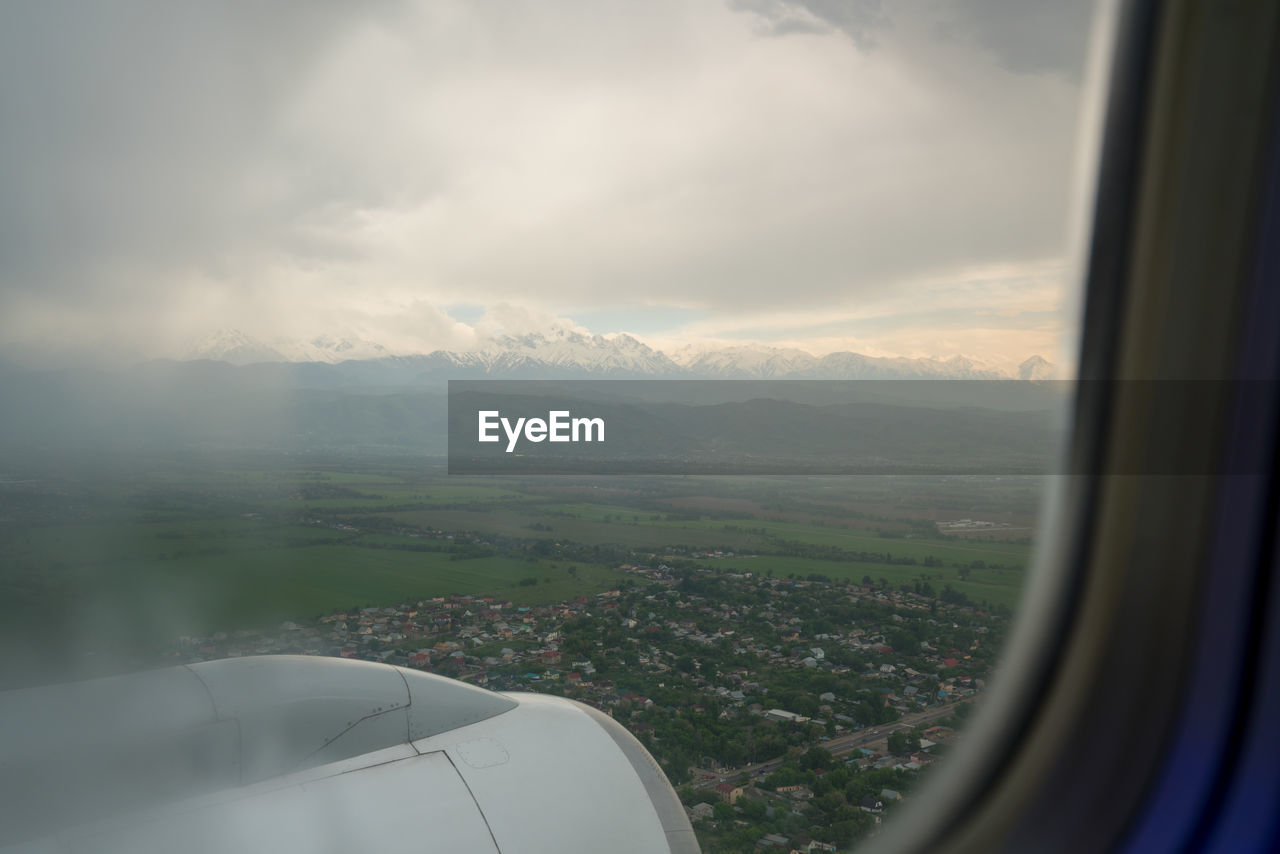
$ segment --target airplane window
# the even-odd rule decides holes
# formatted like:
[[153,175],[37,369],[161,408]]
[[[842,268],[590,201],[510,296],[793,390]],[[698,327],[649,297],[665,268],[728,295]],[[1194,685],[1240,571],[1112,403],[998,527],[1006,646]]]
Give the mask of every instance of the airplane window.
[[[834,850],[876,838],[955,751],[997,672],[1036,558],[1047,483],[1060,473],[1062,426],[1077,369],[1081,267],[1102,80],[1089,64],[1094,3],[903,2],[385,3],[262,9],[138,1],[88,7],[59,1],[0,11],[0,477],[0,689],[14,690],[0,720],[51,721],[45,686],[192,664],[173,705],[224,740],[227,715],[245,714],[240,733],[289,730],[288,750],[236,759],[241,783],[385,750],[502,717],[508,706],[466,692],[420,721],[397,680],[339,696],[320,686],[334,671],[278,662],[257,670],[217,662],[287,654],[393,665],[513,696],[552,695],[584,702],[651,796],[668,834],[682,821],[703,851]],[[482,843],[538,818],[486,807],[479,771],[518,763],[514,748],[487,734],[451,747],[450,761],[488,824]],[[0,845],[26,842],[76,819],[54,813],[24,820]]]

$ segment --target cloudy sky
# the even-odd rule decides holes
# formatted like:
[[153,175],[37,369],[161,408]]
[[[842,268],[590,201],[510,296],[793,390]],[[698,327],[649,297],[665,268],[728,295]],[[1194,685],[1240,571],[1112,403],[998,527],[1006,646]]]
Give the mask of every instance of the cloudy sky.
[[995,361],[1059,355],[1076,309],[1064,252],[1091,3],[1059,0],[480,0],[366,3],[42,2],[0,11],[0,345],[10,354],[68,350],[172,354],[221,326],[266,338],[356,333],[404,350],[471,347],[492,331],[528,332],[558,321],[602,333],[627,331],[665,348],[697,341],[758,341],[824,352],[847,349],[878,355],[967,355]]

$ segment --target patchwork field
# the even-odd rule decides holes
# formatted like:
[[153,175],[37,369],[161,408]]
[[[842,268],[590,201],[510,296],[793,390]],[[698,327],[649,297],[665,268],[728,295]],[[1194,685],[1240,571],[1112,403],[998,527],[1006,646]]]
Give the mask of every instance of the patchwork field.
[[[622,563],[656,563],[803,578],[815,575],[896,588],[950,590],[989,607],[1014,607],[1031,557],[1029,541],[995,541],[941,535],[931,518],[972,518],[999,523],[1034,518],[1038,483],[1007,478],[509,478],[452,477],[413,460],[371,459],[298,460],[257,458],[251,461],[187,460],[113,472],[110,466],[75,479],[32,472],[0,486],[0,617],[13,635],[56,642],[65,633],[110,632],[147,640],[266,624],[366,605],[383,605],[452,593],[492,594],[524,604],[559,601],[617,586]],[[929,494],[936,495],[936,508],[923,506]]]

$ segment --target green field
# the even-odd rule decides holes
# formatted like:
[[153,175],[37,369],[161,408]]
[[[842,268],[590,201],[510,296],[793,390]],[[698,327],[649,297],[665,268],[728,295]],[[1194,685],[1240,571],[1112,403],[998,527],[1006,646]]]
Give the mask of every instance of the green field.
[[763,555],[759,557],[706,559],[700,562],[709,568],[732,572],[750,572],[756,575],[767,575],[772,571],[772,577],[805,579],[813,575],[821,575],[831,579],[859,583],[868,576],[877,587],[884,578],[893,589],[925,580],[938,592],[946,585],[967,595],[975,602],[1012,607],[1016,605],[1021,587],[1022,573],[1011,570],[972,570],[966,580],[954,569],[863,562],[851,563],[782,556]]
[[[939,513],[976,518],[988,507],[993,518],[1027,518],[1031,485],[993,480],[731,478],[453,478],[410,461],[350,459],[317,462],[313,468],[287,459],[257,459],[257,467],[205,460],[69,479],[38,475],[0,494],[1,619],[16,632],[58,632],[68,624],[91,627],[125,622],[136,635],[152,638],[264,625],[365,605],[385,605],[451,593],[491,594],[525,604],[559,601],[617,585],[619,562],[683,562],[687,566],[804,578],[815,575],[858,582],[869,576],[876,585],[949,587],[982,604],[1013,606],[1031,555],[1027,543],[943,539],[921,518],[919,507],[932,488],[938,492]],[[701,559],[696,552],[713,549],[734,551],[733,558]]]
[[[525,605],[560,601],[615,586],[621,574],[592,564],[524,560],[501,556],[452,561],[449,555],[351,547],[304,545],[290,548],[265,548],[218,555],[197,555],[177,561],[154,558],[113,559],[79,563],[32,589],[33,593],[48,594],[52,585],[62,588],[57,613],[77,615],[87,612],[113,613],[114,619],[166,626],[179,635],[266,625],[285,619],[308,618],[341,609],[397,603],[450,594],[490,594]],[[48,615],[44,606],[19,593],[6,602],[6,611],[21,606],[9,619]],[[520,586],[520,579],[538,578],[536,586]]]

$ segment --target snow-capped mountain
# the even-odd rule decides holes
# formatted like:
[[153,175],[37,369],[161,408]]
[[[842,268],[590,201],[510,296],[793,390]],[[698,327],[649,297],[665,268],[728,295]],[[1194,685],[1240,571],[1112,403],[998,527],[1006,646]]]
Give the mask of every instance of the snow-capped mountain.
[[509,361],[512,355],[557,368],[585,369],[600,373],[621,372],[645,375],[677,372],[681,368],[671,358],[624,333],[608,336],[597,334],[586,334],[573,330],[560,328],[547,333],[533,333],[520,336],[501,335],[479,353],[486,363],[497,366]]
[[959,355],[943,360],[933,358],[871,357],[855,353],[842,352],[829,354],[818,360],[814,368],[803,373],[806,378],[851,380],[872,379],[1008,379],[1008,375],[970,359]]
[[252,336],[238,329],[220,329],[191,345],[183,356],[184,360],[208,359],[238,365],[271,362],[290,362],[301,363],[318,362],[331,364],[354,359],[374,359],[392,355],[385,346],[354,336],[324,334],[308,339],[293,340],[276,339],[269,342]]
[[323,334],[308,340],[277,344],[275,348],[286,355],[286,361],[295,362],[323,362],[332,364],[353,359],[374,359],[392,355],[388,349],[380,344],[355,336],[341,336],[329,334]]
[[943,360],[931,358],[874,357],[852,352],[838,352],[819,357],[795,348],[775,348],[757,343],[710,349],[688,346],[674,353],[672,358],[683,368],[699,377],[733,379],[803,378],[812,379],[905,379],[912,378],[947,379],[1008,379],[1011,375],[992,366],[959,355]]
[[812,370],[818,365],[818,359],[811,354],[795,348],[775,348],[757,344],[731,346],[713,350],[691,346],[683,348],[673,355],[674,360],[683,368],[698,375],[713,378],[742,378],[767,379],[788,376]]
[[868,356],[851,352],[837,352],[818,357],[798,349],[749,344],[708,349],[690,346],[668,354],[623,333],[603,335],[562,327],[545,332],[495,336],[479,349],[459,351],[441,349],[426,353],[395,353],[380,344],[353,336],[322,335],[301,341],[260,341],[238,330],[220,330],[191,348],[185,358],[218,360],[240,366],[256,363],[324,363],[343,367],[345,376],[356,382],[385,382],[398,385],[450,378],[574,379],[581,378],[746,379],[1045,379],[1053,377],[1054,366],[1039,356],[1029,357],[1013,374],[959,355],[947,359]]
[[1018,368],[1018,378],[1022,380],[1031,380],[1036,381],[1053,379],[1056,372],[1054,365],[1038,355],[1033,355],[1020,364]]
[[225,362],[235,365],[245,365],[264,362],[292,361],[278,350],[255,338],[235,329],[220,329],[194,343],[189,347],[184,358],[188,360],[204,359]]

